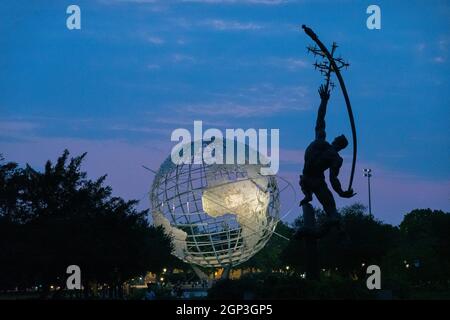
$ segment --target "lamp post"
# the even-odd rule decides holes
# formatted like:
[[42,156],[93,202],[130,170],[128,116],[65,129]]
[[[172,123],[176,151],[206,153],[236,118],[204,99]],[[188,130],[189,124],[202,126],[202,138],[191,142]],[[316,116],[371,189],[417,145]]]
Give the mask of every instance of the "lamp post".
[[371,194],[370,179],[372,176],[372,170],[368,168],[363,170],[364,172],[364,177],[367,177],[368,181],[368,189],[369,207],[369,215],[372,216],[371,203]]

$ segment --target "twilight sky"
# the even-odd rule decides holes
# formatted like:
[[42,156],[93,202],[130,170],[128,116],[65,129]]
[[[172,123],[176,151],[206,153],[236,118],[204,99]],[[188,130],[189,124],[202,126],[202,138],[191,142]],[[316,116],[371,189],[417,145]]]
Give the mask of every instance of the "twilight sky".
[[[315,58],[307,54],[305,46],[311,43],[298,26],[304,23],[311,26],[326,44],[336,41],[340,46],[337,51],[352,65],[343,73],[354,109],[359,142],[359,156],[354,188],[358,195],[350,200],[338,200],[339,207],[357,201],[367,204],[367,186],[361,170],[367,166],[373,169],[372,191],[374,216],[386,222],[398,224],[405,213],[415,208],[450,209],[450,86],[450,4],[445,1],[376,1],[382,12],[382,30],[366,29],[366,9],[372,2],[363,1],[253,0],[131,0],[53,1],[7,0],[0,3],[0,151],[8,160],[41,168],[47,159],[55,159],[67,147],[73,155],[88,151],[84,168],[92,179],[106,173],[116,195],[142,200],[141,208],[149,207],[147,196],[153,177],[141,164],[157,169],[174,145],[170,140],[170,133],[179,126],[193,131],[193,120],[203,120],[205,128],[280,128],[280,173],[294,185],[299,200],[298,175],[303,165],[303,150],[314,136],[314,123],[319,100],[316,90],[322,79],[312,67]],[[332,92],[327,120],[328,138],[343,133],[351,137],[344,101],[338,88]],[[66,29],[66,7],[75,3],[81,7],[81,30]],[[343,154],[345,159],[341,182],[347,186],[351,155],[349,147]],[[285,219],[291,222],[298,214],[298,209]],[[285,210],[291,206],[287,199],[283,205]]]

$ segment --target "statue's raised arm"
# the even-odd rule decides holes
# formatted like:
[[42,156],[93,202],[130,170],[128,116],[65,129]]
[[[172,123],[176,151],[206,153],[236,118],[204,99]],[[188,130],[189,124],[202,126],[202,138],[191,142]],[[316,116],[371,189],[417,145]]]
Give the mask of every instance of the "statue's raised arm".
[[318,91],[321,98],[321,102],[319,108],[316,122],[315,133],[315,139],[318,140],[325,140],[326,138],[326,133],[325,129],[326,127],[325,118],[327,109],[327,105],[330,95],[330,91],[323,85],[321,85]]

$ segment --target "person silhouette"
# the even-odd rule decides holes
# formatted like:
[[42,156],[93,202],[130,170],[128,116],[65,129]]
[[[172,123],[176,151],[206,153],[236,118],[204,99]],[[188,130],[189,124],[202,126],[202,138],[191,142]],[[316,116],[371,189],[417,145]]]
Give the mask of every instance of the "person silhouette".
[[344,198],[352,198],[355,194],[352,189],[345,191],[342,188],[338,176],[343,160],[339,154],[339,152],[348,146],[348,139],[343,135],[336,137],[331,144],[326,141],[325,119],[330,92],[327,86],[321,85],[318,91],[321,101],[319,108],[315,129],[315,140],[306,148],[304,156],[304,166],[299,183],[304,196],[300,203],[300,207],[312,201],[314,195],[322,205],[327,217],[323,225],[327,229],[340,223],[340,215],[337,210],[335,201],[332,193],[329,189],[325,180],[324,172],[329,168],[329,176],[330,182],[335,192],[340,196]]

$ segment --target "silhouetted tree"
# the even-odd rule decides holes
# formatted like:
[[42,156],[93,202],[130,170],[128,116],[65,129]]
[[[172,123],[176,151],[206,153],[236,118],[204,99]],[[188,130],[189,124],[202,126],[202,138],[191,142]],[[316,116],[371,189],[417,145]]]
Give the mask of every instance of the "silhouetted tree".
[[423,209],[416,209],[405,215],[400,227],[402,238],[401,246],[397,252],[398,260],[403,261],[398,265],[402,268],[397,271],[405,273],[409,280],[419,285],[444,286],[449,288],[450,270],[450,214],[439,210]]
[[0,247],[2,253],[0,260],[0,286],[5,288],[41,285],[45,288],[54,283],[65,287],[66,267],[73,264],[80,266],[85,287],[92,283],[106,283],[113,285],[149,271],[158,271],[170,260],[171,242],[161,229],[150,226],[146,218],[149,211],[139,211],[135,209],[137,201],[128,201],[112,196],[112,189],[104,184],[106,175],[94,180],[87,179],[87,174],[80,169],[85,154],[69,159],[69,153],[66,149],[54,165],[48,161],[43,172],[36,171],[28,165],[22,170],[14,163],[0,163]]
[[294,230],[285,223],[281,221],[277,224],[275,231],[278,234],[273,234],[267,243],[262,249],[246,262],[239,266],[239,267],[244,269],[248,268],[260,270],[266,272],[270,272],[270,271],[284,268],[287,265],[283,265],[283,261],[280,260],[281,253],[283,252],[288,245],[289,241],[279,236],[279,234],[289,239],[294,234]]
[[[371,216],[365,213],[365,207],[360,204],[355,204],[340,210],[342,217],[342,231],[333,230],[330,234],[318,240],[318,244],[319,262],[321,267],[335,273],[339,273],[345,276],[351,275],[358,276],[365,275],[365,267],[370,264],[379,264],[382,259],[387,253],[398,245],[399,236],[398,229],[387,224],[382,223]],[[294,265],[301,271],[305,271],[305,252],[304,241],[293,239],[283,254],[283,260],[288,264]],[[317,210],[318,224],[322,221],[324,214],[322,210]],[[303,223],[302,219],[298,219],[295,223],[296,227],[301,227]]]

